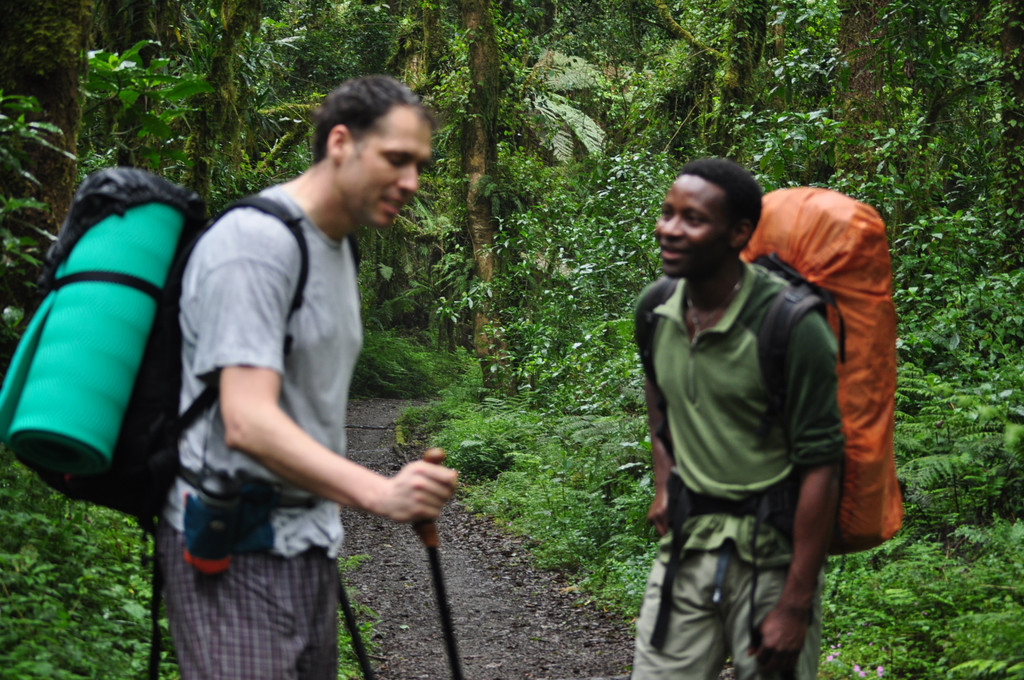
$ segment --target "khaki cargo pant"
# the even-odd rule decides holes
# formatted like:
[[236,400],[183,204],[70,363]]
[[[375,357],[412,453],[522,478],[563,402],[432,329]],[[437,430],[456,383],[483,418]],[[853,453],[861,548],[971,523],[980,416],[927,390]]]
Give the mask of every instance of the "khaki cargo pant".
[[[632,680],[717,680],[727,658],[731,656],[739,680],[785,680],[779,676],[759,674],[755,657],[746,656],[749,643],[750,588],[753,567],[732,554],[722,582],[721,601],[713,604],[714,581],[721,551],[697,551],[685,554],[674,587],[674,600],[666,643],[661,651],[651,648],[650,639],[658,612],[665,561],[657,558],[650,574],[638,622]],[[796,671],[796,680],[812,680],[816,678],[821,639],[821,593],[825,577],[822,569],[814,599],[812,623],[808,630]],[[757,602],[755,618],[759,623],[766,616],[780,597],[786,576],[786,569],[760,569],[756,590]]]

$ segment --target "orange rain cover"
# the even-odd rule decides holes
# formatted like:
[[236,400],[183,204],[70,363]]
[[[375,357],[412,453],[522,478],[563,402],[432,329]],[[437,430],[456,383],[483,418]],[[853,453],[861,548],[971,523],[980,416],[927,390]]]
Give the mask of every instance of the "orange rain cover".
[[[777,190],[764,195],[761,219],[742,256],[747,262],[774,252],[811,282],[833,293],[845,324],[845,362],[837,363],[839,397],[846,447],[839,513],[830,553],[839,554],[869,549],[892,537],[902,524],[903,508],[893,455],[894,401],[896,382],[896,315],[891,293],[891,266],[885,226],[877,212],[869,206],[832,190],[804,187]],[[838,317],[834,308],[829,307],[829,324],[838,337]]]

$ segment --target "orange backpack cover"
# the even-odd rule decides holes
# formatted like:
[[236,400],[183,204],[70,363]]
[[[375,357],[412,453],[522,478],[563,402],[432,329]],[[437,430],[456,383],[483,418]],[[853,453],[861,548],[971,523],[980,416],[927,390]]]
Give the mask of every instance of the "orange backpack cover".
[[840,313],[845,327],[845,360],[837,364],[839,402],[846,448],[837,525],[829,552],[835,555],[869,549],[891,538],[902,525],[903,507],[895,469],[893,444],[896,373],[896,316],[891,291],[891,264],[884,222],[873,208],[843,194],[827,189],[803,187],[777,190],[764,195],[761,219],[741,257],[747,261],[775,253],[812,283],[832,292],[840,312],[828,307],[828,321],[838,337]]

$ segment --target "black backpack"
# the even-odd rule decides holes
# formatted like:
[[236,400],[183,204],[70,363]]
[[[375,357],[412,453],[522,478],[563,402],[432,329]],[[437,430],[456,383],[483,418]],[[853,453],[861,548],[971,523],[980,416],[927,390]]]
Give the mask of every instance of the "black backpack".
[[[180,433],[217,400],[217,387],[211,384],[183,413],[178,413],[181,382],[181,336],[178,318],[182,273],[198,238],[215,220],[205,221],[203,203],[195,193],[142,170],[130,168],[115,168],[100,171],[86,178],[80,186],[57,239],[48,252],[38,286],[43,295],[80,281],[103,281],[135,287],[157,300],[156,314],[108,469],[98,474],[78,475],[47,469],[14,452],[22,462],[34,469],[47,484],[68,497],[110,507],[135,517],[146,531],[154,532],[157,517],[179,469],[177,443]],[[124,274],[92,270],[58,278],[56,272],[83,234],[110,215],[123,215],[129,208],[153,202],[165,203],[185,214],[185,224],[163,288]],[[299,224],[301,218],[292,217],[279,203],[260,196],[249,196],[233,203],[220,214],[239,207],[255,208],[280,219],[298,241],[302,258],[298,283],[288,317],[300,307],[308,269],[307,245]]]

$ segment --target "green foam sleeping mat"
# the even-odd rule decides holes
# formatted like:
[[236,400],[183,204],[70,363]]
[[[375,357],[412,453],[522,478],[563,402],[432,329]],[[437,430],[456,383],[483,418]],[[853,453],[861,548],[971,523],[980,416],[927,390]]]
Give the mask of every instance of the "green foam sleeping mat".
[[[157,302],[143,291],[118,283],[79,280],[49,293],[29,325],[13,357],[0,396],[0,436],[22,459],[57,472],[89,475],[108,469],[156,311]],[[153,202],[129,208],[123,215],[110,215],[84,233],[57,271],[57,277],[95,269],[137,276],[160,288],[164,285],[184,223],[184,214],[169,205]]]

